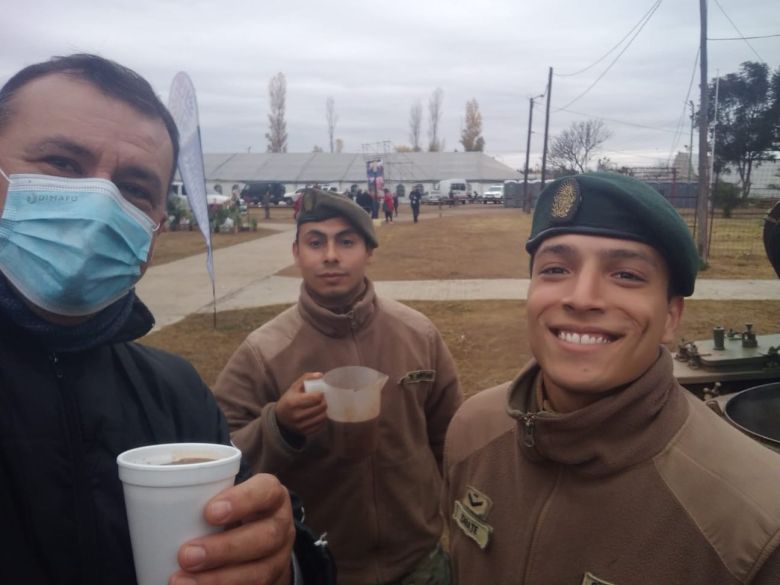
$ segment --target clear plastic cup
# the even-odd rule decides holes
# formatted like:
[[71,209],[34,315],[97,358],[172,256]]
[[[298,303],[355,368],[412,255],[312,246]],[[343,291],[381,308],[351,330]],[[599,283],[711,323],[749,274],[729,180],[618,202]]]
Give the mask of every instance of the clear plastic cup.
[[305,392],[320,391],[325,395],[333,450],[337,455],[347,458],[360,458],[368,456],[376,450],[379,432],[379,417],[381,406],[381,392],[388,379],[387,375],[368,367],[360,366],[347,366],[330,370],[320,379],[304,381]]

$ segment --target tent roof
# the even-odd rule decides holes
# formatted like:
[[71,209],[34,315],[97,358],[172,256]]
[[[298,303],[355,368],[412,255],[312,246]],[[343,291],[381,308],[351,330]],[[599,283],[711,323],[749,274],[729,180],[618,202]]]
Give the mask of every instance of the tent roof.
[[381,158],[384,163],[385,181],[405,181],[436,182],[443,179],[456,177],[480,182],[501,181],[520,178],[520,173],[504,164],[481,152],[417,152],[413,153],[365,154],[343,153],[204,153],[205,174],[209,181],[241,182],[256,181],[273,181],[285,183],[307,183],[362,182],[366,180],[366,161]]

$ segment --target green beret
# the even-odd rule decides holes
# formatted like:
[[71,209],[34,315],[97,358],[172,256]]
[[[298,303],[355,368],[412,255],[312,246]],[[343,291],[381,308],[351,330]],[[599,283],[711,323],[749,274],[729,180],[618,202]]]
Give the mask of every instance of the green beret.
[[371,217],[365,211],[349,198],[343,195],[314,188],[307,188],[303,191],[300,209],[297,218],[297,225],[310,222],[319,222],[338,217],[343,218],[355,228],[363,237],[368,248],[378,248],[378,242]]
[[525,248],[532,255],[544,239],[563,234],[578,234],[611,237],[642,242],[656,249],[669,266],[671,290],[675,295],[689,296],[693,293],[695,280],[699,265],[699,256],[686,223],[670,203],[657,191],[645,183],[624,175],[614,173],[598,172],[567,177],[551,183],[540,193],[534,214],[531,233]]

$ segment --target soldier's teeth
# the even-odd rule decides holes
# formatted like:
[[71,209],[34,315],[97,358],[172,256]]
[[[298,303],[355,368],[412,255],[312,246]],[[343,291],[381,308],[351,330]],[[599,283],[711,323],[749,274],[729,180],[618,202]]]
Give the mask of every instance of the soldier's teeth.
[[575,332],[559,331],[558,337],[563,340],[570,343],[583,344],[589,345],[594,344],[604,344],[609,343],[609,340],[605,337],[597,335],[585,334],[579,334]]

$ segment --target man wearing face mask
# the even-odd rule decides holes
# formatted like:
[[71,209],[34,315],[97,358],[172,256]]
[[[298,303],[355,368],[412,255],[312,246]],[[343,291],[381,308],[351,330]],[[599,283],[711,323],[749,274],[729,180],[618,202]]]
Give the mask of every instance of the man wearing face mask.
[[[145,270],[165,211],[165,201],[179,151],[176,125],[147,82],[129,69],[93,55],[73,55],[26,67],[0,88],[0,510],[5,536],[0,554],[0,583],[134,584],[135,575],[121,486],[115,461],[120,452],[145,444],[175,442],[229,442],[227,426],[209,390],[186,360],[131,342],[151,330],[154,320],[132,289]],[[177,557],[182,569],[171,577],[170,584],[244,583],[286,585],[294,579],[291,558],[294,530],[288,493],[273,476],[259,474],[221,493],[206,505],[206,521],[229,529],[182,545]]]

